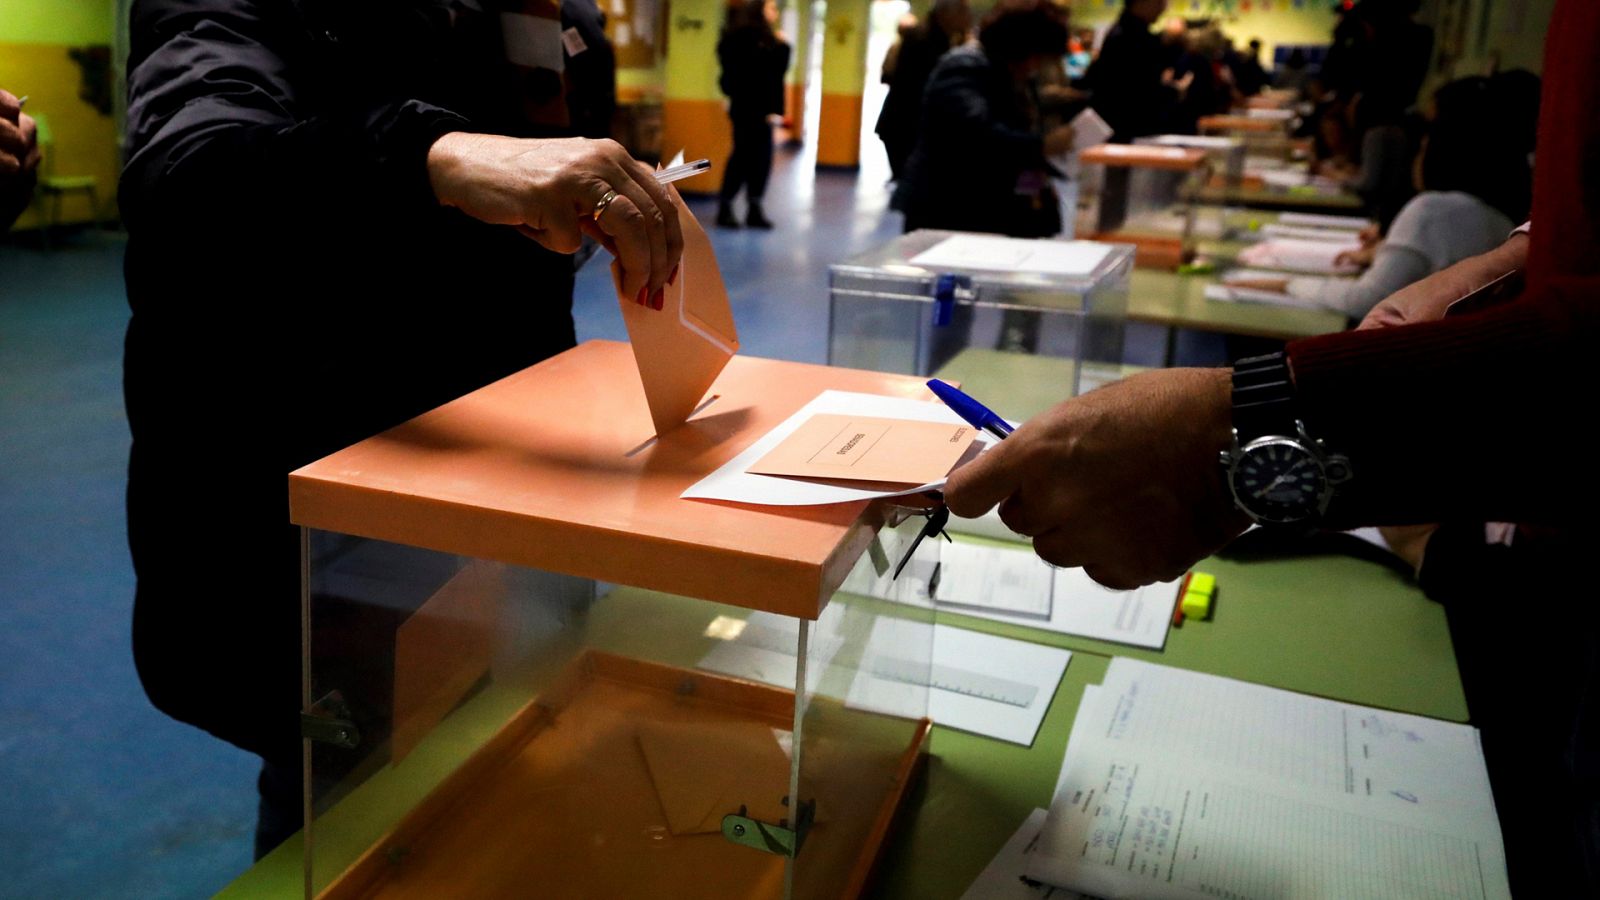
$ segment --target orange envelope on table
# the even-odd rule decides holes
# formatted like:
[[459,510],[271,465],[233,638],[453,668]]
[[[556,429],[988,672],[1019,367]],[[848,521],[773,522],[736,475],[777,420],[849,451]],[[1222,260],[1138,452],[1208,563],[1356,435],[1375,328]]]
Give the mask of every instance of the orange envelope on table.
[[972,446],[977,432],[971,425],[835,414],[819,414],[812,417],[746,470],[752,474],[915,485],[942,482]]
[[619,264],[613,263],[612,270],[621,308],[654,425],[658,436],[683,423],[699,404],[739,345],[727,294],[708,236],[674,190],[668,188],[677,208],[685,246],[676,280],[665,287],[663,310],[654,310],[637,304],[622,294]]

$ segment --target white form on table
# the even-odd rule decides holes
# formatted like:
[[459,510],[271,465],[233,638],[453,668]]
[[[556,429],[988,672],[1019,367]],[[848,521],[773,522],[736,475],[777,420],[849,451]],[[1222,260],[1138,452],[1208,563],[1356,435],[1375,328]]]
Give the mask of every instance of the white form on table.
[[1103,686],[1086,689],[1070,738],[1063,780],[1028,868],[1029,876],[1108,898],[1321,897],[1509,897],[1501,838],[1475,728],[1394,713],[1119,658],[1112,661]]
[[1068,276],[1088,276],[1112,250],[1112,245],[1093,242],[1013,238],[1000,236],[962,233],[948,237],[909,260],[911,265],[938,270],[953,269],[969,269]]

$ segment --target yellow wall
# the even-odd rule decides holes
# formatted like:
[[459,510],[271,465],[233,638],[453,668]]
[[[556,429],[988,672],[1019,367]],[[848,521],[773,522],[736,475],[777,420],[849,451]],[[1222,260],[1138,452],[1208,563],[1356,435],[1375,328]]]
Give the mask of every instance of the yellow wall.
[[112,0],[0,0],[0,44],[40,43],[78,45],[111,43],[114,17]]
[[663,158],[669,158],[682,148],[687,159],[706,157],[713,161],[711,172],[677,183],[681,191],[693,193],[715,192],[719,187],[731,145],[731,126],[727,118],[725,100],[719,86],[720,67],[717,61],[716,46],[724,18],[724,0],[675,0],[671,3],[663,89]]
[[817,140],[817,165],[851,167],[859,165],[859,147],[861,123],[861,101],[866,75],[866,48],[870,24],[869,0],[832,0],[827,9],[822,59],[821,102]]
[[[112,0],[0,0],[0,86],[18,95],[29,96],[27,112],[47,116],[55,141],[51,159],[44,164],[58,175],[91,175],[96,179],[101,207],[99,215],[114,215],[114,195],[120,165],[113,118],[98,111],[78,98],[82,69],[67,56],[69,48],[111,44],[114,18]],[[81,197],[71,197],[63,206],[64,221],[86,221],[95,213]],[[17,224],[18,229],[37,227],[38,210],[28,210]]]

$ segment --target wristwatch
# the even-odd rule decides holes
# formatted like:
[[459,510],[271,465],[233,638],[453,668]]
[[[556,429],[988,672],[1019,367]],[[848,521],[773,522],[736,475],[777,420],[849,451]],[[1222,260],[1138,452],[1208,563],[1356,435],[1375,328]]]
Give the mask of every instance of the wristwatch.
[[1311,437],[1296,410],[1294,388],[1284,352],[1240,360],[1234,366],[1232,378],[1233,430],[1231,447],[1220,455],[1235,504],[1258,524],[1313,526],[1325,513],[1338,487],[1351,479],[1352,472],[1347,457],[1330,452],[1323,442]]

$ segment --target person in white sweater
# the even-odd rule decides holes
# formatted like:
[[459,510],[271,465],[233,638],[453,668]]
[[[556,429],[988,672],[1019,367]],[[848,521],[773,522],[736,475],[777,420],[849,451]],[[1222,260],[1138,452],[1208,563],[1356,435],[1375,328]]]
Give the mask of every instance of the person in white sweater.
[[1533,124],[1520,108],[1538,103],[1526,73],[1462,79],[1441,87],[1435,95],[1435,114],[1414,169],[1419,192],[1399,211],[1384,238],[1367,252],[1351,255],[1371,258],[1366,271],[1357,279],[1293,277],[1259,287],[1284,291],[1296,299],[1342,312],[1356,321],[1392,293],[1467,258],[1484,253],[1501,244],[1512,229],[1526,218],[1531,197],[1532,171],[1528,161],[1533,142]]

